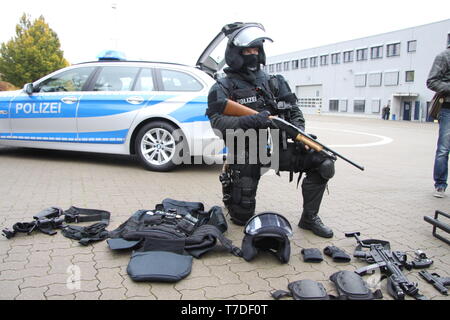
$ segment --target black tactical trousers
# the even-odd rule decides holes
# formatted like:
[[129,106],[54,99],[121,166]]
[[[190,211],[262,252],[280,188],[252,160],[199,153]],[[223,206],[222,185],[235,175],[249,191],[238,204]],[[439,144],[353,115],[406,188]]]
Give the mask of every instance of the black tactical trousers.
[[[229,179],[225,185],[223,180],[223,201],[234,223],[240,225],[244,225],[255,213],[257,187],[260,179],[262,166],[258,164],[250,165],[229,165],[227,171]],[[306,154],[292,154],[291,145],[289,151],[280,151],[280,158],[279,171],[297,172],[304,172],[306,175],[302,183],[303,211],[303,215],[309,218],[317,215],[319,211],[322,200],[328,181],[320,173],[319,166],[324,159],[312,153]]]

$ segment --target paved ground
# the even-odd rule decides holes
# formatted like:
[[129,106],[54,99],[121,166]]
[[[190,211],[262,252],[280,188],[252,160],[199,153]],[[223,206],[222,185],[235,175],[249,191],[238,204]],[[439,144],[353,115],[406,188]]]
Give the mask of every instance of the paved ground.
[[[285,289],[289,281],[311,279],[322,282],[330,293],[336,293],[328,279],[331,274],[339,270],[352,270],[365,264],[353,258],[351,263],[337,264],[328,257],[320,264],[304,263],[301,258],[300,249],[314,247],[322,249],[333,244],[352,254],[355,244],[354,239],[345,238],[344,231],[361,231],[362,237],[390,240],[393,249],[407,251],[411,257],[415,249],[423,249],[435,262],[429,271],[450,277],[450,247],[431,236],[431,226],[423,221],[423,215],[432,215],[436,209],[450,212],[450,197],[438,200],[432,196],[432,168],[438,124],[383,121],[379,120],[312,115],[307,115],[308,131],[317,134],[322,141],[367,168],[362,172],[341,160],[337,161],[337,172],[329,185],[329,194],[325,195],[321,212],[324,221],[335,230],[333,239],[323,239],[297,228],[301,199],[294,183],[289,184],[287,175],[267,175],[262,178],[257,198],[257,211],[276,210],[284,214],[294,227],[294,236],[291,242],[292,254],[289,264],[280,265],[271,255],[262,255],[250,263],[219,251],[194,261],[192,273],[185,279],[175,284],[133,283],[125,273],[130,254],[111,253],[105,241],[85,247],[58,234],[52,237],[42,234],[22,235],[10,240],[0,238],[0,299],[270,299],[269,292],[276,289]],[[134,159],[121,156],[0,147],[0,227],[10,227],[14,222],[30,220],[32,215],[49,206],[58,206],[66,209],[73,205],[78,207],[104,209],[112,212],[111,231],[138,209],[151,209],[165,197],[204,202],[205,206],[221,205],[221,191],[218,179],[219,166],[189,166],[170,173],[145,172]],[[416,271],[406,272],[409,278],[418,282],[422,293],[433,299],[447,299],[420,278]],[[71,265],[81,271],[81,288],[68,288],[67,284]],[[227,235],[240,247],[243,235],[242,228],[230,225]],[[394,139],[391,143],[375,145],[386,140],[374,134]],[[380,286],[389,300],[383,280]]]

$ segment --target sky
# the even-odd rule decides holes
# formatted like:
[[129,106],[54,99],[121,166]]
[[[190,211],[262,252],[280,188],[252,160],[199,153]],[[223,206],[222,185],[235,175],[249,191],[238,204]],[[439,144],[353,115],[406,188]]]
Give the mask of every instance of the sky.
[[195,65],[198,57],[225,24],[238,21],[262,23],[274,42],[265,46],[266,55],[271,56],[364,37],[444,20],[450,18],[450,0],[444,0],[309,0],[261,0],[257,1],[241,0],[227,0],[223,1],[211,0],[167,0],[163,1],[147,0],[80,0],[76,1],[58,0],[13,0],[2,6],[0,13],[0,43],[8,41],[15,36],[15,27],[23,13],[29,14],[32,20],[42,15],[50,26],[58,35],[65,58],[72,64],[94,60],[102,50],[111,49],[123,51],[129,60],[164,61]]

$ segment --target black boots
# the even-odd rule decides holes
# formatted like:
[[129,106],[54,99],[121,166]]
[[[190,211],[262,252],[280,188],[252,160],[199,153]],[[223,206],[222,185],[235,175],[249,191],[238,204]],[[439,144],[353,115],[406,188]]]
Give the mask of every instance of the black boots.
[[298,226],[303,229],[310,230],[315,234],[320,237],[329,238],[333,237],[333,231],[328,227],[324,225],[320,218],[317,214],[313,215],[310,215],[303,213],[299,222]]
[[333,232],[330,228],[326,227],[318,216],[319,209],[328,180],[324,179],[317,171],[312,171],[307,173],[306,177],[302,183],[303,208],[303,212],[298,226],[303,229],[310,230],[315,234],[321,237],[328,238],[333,237]]

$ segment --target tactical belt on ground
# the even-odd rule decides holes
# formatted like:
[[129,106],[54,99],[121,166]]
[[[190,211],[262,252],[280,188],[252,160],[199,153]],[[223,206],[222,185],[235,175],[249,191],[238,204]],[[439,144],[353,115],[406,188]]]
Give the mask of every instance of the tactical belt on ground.
[[62,228],[62,234],[68,238],[78,240],[80,244],[85,245],[95,241],[100,241],[109,238],[109,232],[105,229],[109,225],[110,217],[110,213],[107,211],[92,209],[85,209],[72,206],[68,210],[64,211],[65,221],[69,223],[73,223],[99,221],[101,221],[86,227],[67,225]]

